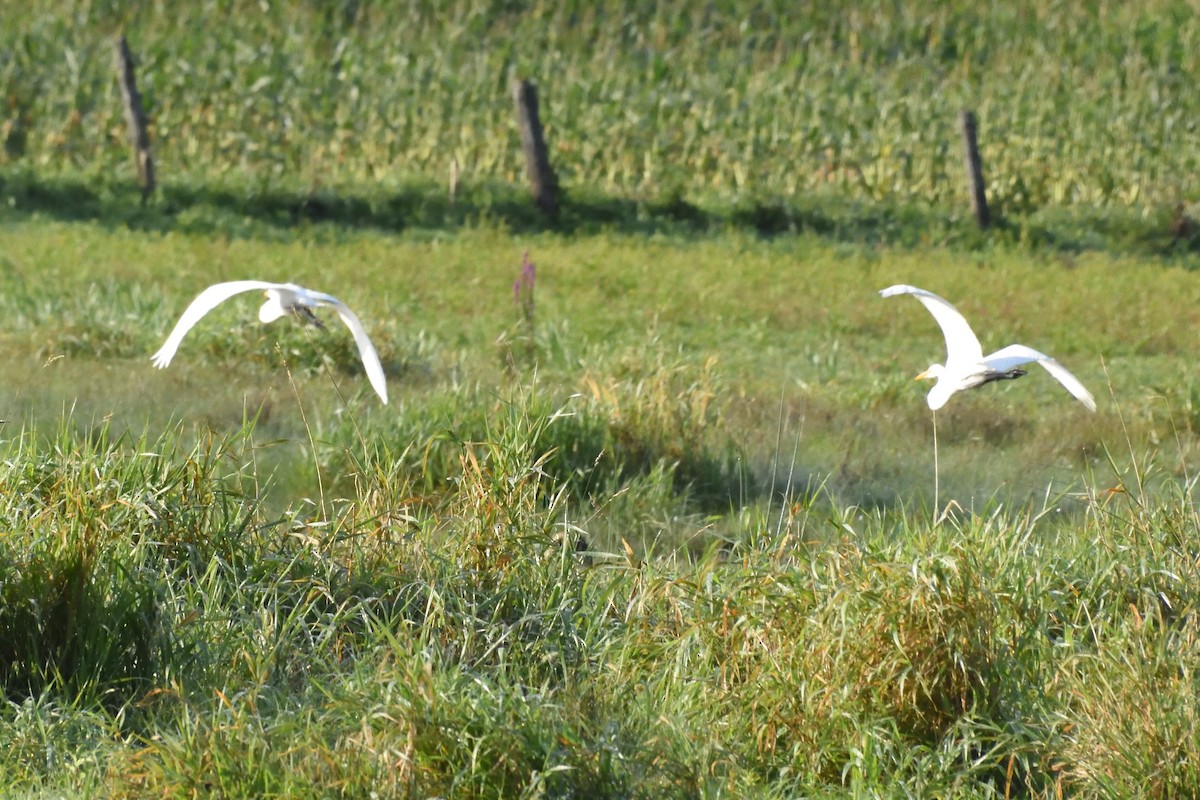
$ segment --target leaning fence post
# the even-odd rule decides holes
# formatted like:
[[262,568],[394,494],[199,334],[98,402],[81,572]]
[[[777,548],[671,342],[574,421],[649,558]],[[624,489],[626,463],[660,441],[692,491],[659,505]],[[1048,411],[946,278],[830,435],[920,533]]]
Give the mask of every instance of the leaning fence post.
[[138,174],[143,205],[155,188],[155,175],[147,128],[147,124],[140,94],[137,88],[132,57],[125,36],[120,34],[114,43],[115,59],[128,130]]
[[964,159],[967,172],[972,211],[979,228],[984,229],[990,225],[990,217],[987,204],[986,189],[977,139],[977,120],[973,111],[965,110],[960,113],[960,124],[964,147]]
[[557,210],[557,180],[550,164],[542,127],[539,116],[536,86],[529,80],[515,79],[512,86],[522,147],[526,163],[526,170],[535,202],[544,213],[554,215]]

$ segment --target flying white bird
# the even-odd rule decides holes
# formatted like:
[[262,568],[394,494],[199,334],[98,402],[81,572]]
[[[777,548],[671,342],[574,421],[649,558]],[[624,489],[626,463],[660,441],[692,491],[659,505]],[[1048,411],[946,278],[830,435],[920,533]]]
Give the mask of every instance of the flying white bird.
[[260,322],[269,323],[288,313],[292,313],[323,328],[323,324],[312,312],[313,307],[332,306],[353,335],[369,381],[384,403],[388,403],[385,377],[377,352],[358,317],[341,301],[330,295],[309,290],[294,284],[247,280],[214,284],[199,294],[186,309],[163,345],[152,357],[154,365],[160,369],[168,366],[187,332],[206,314],[223,301],[239,293],[256,290],[263,290],[268,298],[259,311]]
[[928,406],[935,411],[943,406],[954,393],[994,381],[1019,378],[1027,373],[1018,366],[1032,362],[1040,364],[1076,398],[1092,411],[1096,410],[1094,398],[1078,379],[1051,357],[1024,345],[1014,343],[984,358],[980,343],[963,316],[948,302],[936,294],[908,285],[895,285],[880,291],[881,296],[888,297],[905,294],[913,295],[926,307],[941,328],[945,338],[947,356],[945,364],[933,364],[916,378],[938,380],[927,396]]

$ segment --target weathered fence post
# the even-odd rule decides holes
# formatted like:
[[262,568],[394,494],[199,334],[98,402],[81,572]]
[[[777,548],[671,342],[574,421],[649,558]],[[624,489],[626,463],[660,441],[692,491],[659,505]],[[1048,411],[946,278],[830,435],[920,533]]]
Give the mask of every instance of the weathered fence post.
[[986,196],[986,189],[977,139],[977,120],[973,111],[965,110],[960,113],[960,123],[964,146],[964,158],[968,179],[972,210],[979,228],[984,229],[990,225],[990,218]]
[[155,176],[153,160],[151,155],[147,124],[142,104],[141,96],[137,88],[132,57],[125,36],[121,35],[114,41],[115,59],[126,119],[138,174],[143,205],[155,188]]
[[515,79],[512,87],[526,169],[534,199],[539,208],[548,215],[554,215],[557,210],[558,190],[557,181],[549,161],[548,153],[539,116],[536,86],[529,80]]

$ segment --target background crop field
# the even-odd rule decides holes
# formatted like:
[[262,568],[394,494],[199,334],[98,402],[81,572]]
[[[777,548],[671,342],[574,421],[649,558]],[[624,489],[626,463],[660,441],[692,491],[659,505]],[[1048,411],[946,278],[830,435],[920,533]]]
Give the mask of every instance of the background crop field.
[[993,199],[1011,212],[1052,206],[1174,204],[1195,198],[1200,111],[1191,80],[1200,64],[1200,23],[1185,3],[1002,4],[878,2],[801,6],[786,2],[695,4],[684,3],[292,2],[207,2],[170,7],[154,3],[60,2],[7,4],[4,56],[0,63],[0,87],[9,100],[1,118],[8,161],[30,161],[44,169],[96,175],[123,158],[121,116],[114,95],[108,35],[123,28],[137,49],[159,156],[169,176],[202,176],[207,187],[231,175],[253,176],[260,188],[284,184],[318,188],[365,180],[384,183],[420,176],[442,183],[456,161],[465,182],[517,180],[521,170],[506,82],[516,74],[539,78],[554,160],[571,184],[645,199],[663,195],[786,198],[828,186],[853,197],[949,204],[963,199],[953,121],[960,107],[976,108],[982,120]]
[[[1200,18],[1187,4],[709,3],[44,2],[0,4],[0,783],[11,796],[438,797],[1171,797],[1200,795],[1197,449],[1200,427],[1196,182]],[[939,415],[936,494],[931,416],[913,376],[945,353],[936,323],[913,298],[880,299],[876,291],[899,281],[932,289],[957,304],[990,350],[1018,340],[1055,355],[1097,395],[1092,415],[1041,370],[955,397]],[[149,362],[186,304],[210,282],[248,278],[294,282],[338,295],[363,319],[388,373],[390,405],[372,393],[347,330],[327,314],[328,330],[254,320],[258,296],[235,297],[201,321],[163,372]],[[526,195],[508,82],[518,75],[538,80],[552,158],[566,193],[559,217],[543,219]],[[160,191],[139,204],[112,67],[111,37],[128,35],[151,120]],[[967,212],[955,116],[963,106],[977,110],[996,226],[976,231]]]

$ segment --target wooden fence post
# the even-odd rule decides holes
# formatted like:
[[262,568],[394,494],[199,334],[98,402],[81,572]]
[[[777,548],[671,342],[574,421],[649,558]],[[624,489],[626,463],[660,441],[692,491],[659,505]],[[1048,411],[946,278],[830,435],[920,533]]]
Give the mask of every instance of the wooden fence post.
[[511,86],[515,103],[522,147],[526,163],[526,170],[535,202],[543,212],[552,216],[557,212],[558,188],[556,177],[550,164],[542,127],[539,116],[536,86],[529,80],[516,79]]
[[977,139],[977,120],[973,111],[965,110],[960,113],[960,125],[963,137],[965,166],[967,172],[972,211],[979,228],[986,229],[990,224],[990,218],[986,196],[986,189]]
[[116,66],[123,100],[124,111],[137,169],[143,205],[155,189],[155,174],[145,116],[140,93],[137,88],[132,56],[123,33],[114,42]]

